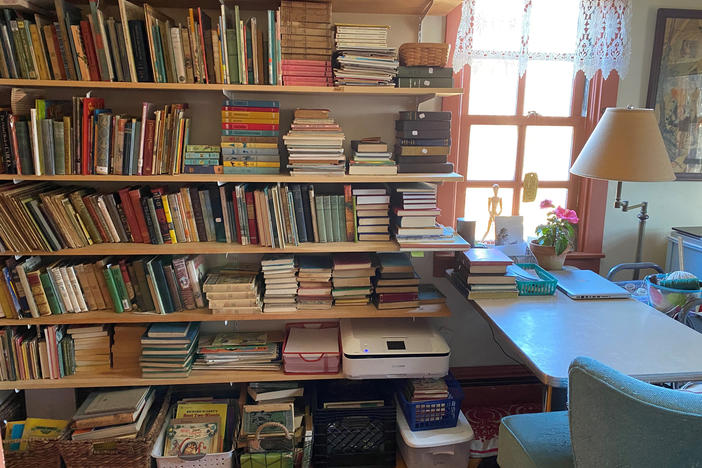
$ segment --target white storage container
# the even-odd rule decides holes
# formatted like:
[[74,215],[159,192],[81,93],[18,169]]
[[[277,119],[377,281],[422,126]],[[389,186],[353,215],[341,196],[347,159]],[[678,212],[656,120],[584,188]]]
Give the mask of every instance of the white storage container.
[[161,456],[166,435],[166,431],[171,418],[167,418],[160,433],[155,442],[151,455],[156,462],[157,468],[232,468],[234,465],[233,450],[219,453],[213,453],[204,455],[172,456]]
[[474,436],[473,430],[462,412],[459,413],[457,427],[414,432],[410,430],[403,413],[398,406],[397,415],[397,440],[400,451],[407,468],[422,468],[433,467],[462,468],[466,467],[469,461],[469,445]]

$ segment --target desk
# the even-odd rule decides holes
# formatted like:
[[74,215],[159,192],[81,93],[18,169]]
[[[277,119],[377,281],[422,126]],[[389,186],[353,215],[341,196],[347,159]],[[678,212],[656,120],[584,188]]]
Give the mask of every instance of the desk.
[[654,383],[702,379],[702,335],[646,305],[632,299],[575,301],[558,291],[552,296],[519,297],[515,299],[480,300],[475,302],[476,308],[507,347],[505,351],[528,367],[547,388],[545,408],[550,409],[552,388],[567,388],[569,363],[577,356],[589,356],[623,373],[641,380]]

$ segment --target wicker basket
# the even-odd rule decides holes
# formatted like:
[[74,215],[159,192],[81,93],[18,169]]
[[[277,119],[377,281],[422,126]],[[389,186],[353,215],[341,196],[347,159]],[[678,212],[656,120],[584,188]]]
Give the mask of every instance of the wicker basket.
[[[54,468],[61,468],[61,457],[58,448],[61,439],[66,439],[68,435],[68,430],[58,439],[33,439],[27,440],[17,439],[3,440],[3,447],[5,463],[6,468],[24,468],[31,467]],[[26,449],[10,451],[11,444],[26,444]]]
[[399,60],[401,65],[406,66],[426,66],[443,67],[447,64],[449,49],[448,43],[405,43],[399,47]]
[[148,428],[144,434],[132,439],[109,439],[76,441],[70,440],[59,441],[59,449],[67,468],[99,467],[104,468],[151,468],[151,451],[158,435],[166,419],[170,401],[170,391],[156,398],[160,405],[157,415],[150,424],[148,418],[144,423]]

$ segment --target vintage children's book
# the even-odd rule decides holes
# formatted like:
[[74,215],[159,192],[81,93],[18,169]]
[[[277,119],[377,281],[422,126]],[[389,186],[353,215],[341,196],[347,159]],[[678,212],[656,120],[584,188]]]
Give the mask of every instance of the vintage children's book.
[[196,417],[178,418],[171,420],[166,433],[163,456],[199,455],[216,452],[223,428],[220,427],[220,419],[216,416],[210,416],[208,417]]
[[223,437],[226,424],[228,407],[227,403],[209,402],[187,402],[185,403],[179,403],[176,412],[176,418],[190,418],[217,417],[219,421],[219,432],[217,436],[217,442],[215,447],[217,451],[223,451]]
[[[52,439],[57,438],[61,435],[70,421],[62,420],[35,418],[26,418],[24,429],[22,436],[23,440],[40,438],[43,439]],[[26,442],[22,442],[19,450],[23,450],[27,448]]]

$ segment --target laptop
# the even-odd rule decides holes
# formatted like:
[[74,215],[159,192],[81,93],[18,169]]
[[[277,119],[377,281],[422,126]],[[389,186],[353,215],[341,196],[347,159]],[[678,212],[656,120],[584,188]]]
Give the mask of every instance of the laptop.
[[579,270],[565,269],[558,271],[549,271],[558,281],[558,288],[572,299],[581,300],[604,299],[613,299],[626,298],[630,297],[630,293],[616,284],[608,280],[589,270]]

